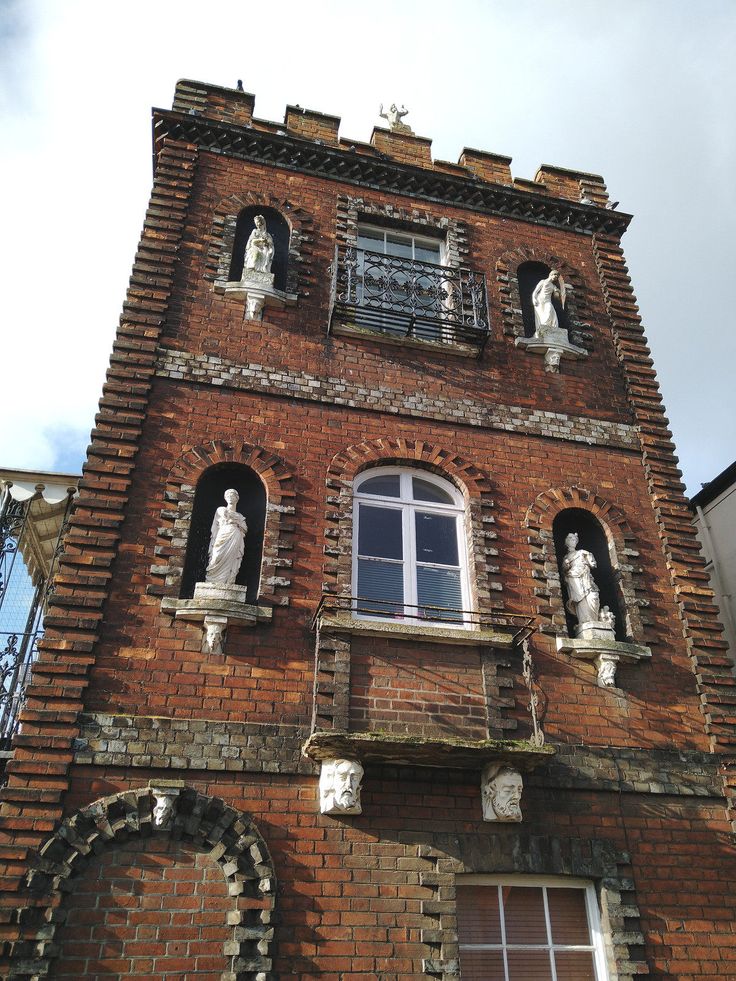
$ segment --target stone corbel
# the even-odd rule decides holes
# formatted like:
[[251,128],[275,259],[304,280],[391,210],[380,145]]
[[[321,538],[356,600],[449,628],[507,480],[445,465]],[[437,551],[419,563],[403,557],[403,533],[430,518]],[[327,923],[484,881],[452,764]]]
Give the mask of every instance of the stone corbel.
[[567,330],[560,328],[547,330],[544,335],[536,334],[531,337],[516,337],[515,342],[516,346],[521,347],[534,354],[544,355],[545,371],[558,374],[561,361],[565,359],[582,359],[588,357],[588,352],[583,348],[570,342]]
[[245,270],[240,281],[227,281],[218,280],[213,287],[216,291],[245,302],[245,319],[254,320],[262,320],[264,308],[269,307],[281,308],[296,305],[298,295],[285,292],[274,287],[274,273],[260,272]]
[[202,625],[202,653],[222,654],[228,625],[233,624],[240,626],[254,626],[259,622],[272,619],[272,610],[268,607],[246,603],[247,590],[246,586],[199,582],[195,586],[193,599],[178,599],[164,598],[161,605],[162,611],[173,614],[176,619]]
[[577,659],[593,661],[597,670],[597,682],[599,687],[609,688],[616,687],[616,669],[620,663],[635,663],[651,657],[651,651],[648,647],[631,643],[616,641],[611,631],[609,636],[605,636],[605,631],[598,629],[592,637],[593,631],[581,631],[584,635],[590,632],[591,636],[579,636],[575,638],[557,637],[556,642],[557,650]]

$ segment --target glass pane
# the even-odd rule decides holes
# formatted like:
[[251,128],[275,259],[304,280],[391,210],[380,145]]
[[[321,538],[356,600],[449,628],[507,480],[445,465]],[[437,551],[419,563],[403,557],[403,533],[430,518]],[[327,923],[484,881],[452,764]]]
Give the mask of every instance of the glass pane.
[[358,573],[357,594],[361,601],[358,605],[359,611],[366,613],[394,615],[398,612],[403,613],[403,564],[361,559],[358,559]]
[[413,497],[417,500],[454,504],[454,500],[452,495],[435,484],[422,478],[412,477],[413,491]]
[[358,240],[357,244],[359,249],[366,249],[370,251],[384,253],[384,236],[383,232],[371,229],[360,228],[358,232]]
[[589,933],[585,900],[585,893],[584,889],[562,888],[548,888],[547,893],[553,943],[559,945],[591,945],[591,939]]
[[595,981],[595,974],[594,961],[592,952],[567,951],[554,953],[558,981]]
[[403,237],[393,233],[387,233],[386,238],[386,254],[392,256],[410,259],[412,258],[412,244],[410,238]]
[[550,962],[550,954],[546,951],[522,950],[508,950],[507,954],[509,974],[509,981],[552,981],[552,976]]
[[399,559],[403,559],[402,544],[402,510],[361,504],[359,508],[359,522],[358,551],[359,555]]
[[417,561],[422,563],[427,562],[455,566],[459,565],[456,525],[456,517],[417,511],[415,515]]
[[[439,569],[417,566],[417,579],[418,605],[422,608],[421,613],[426,617],[444,619],[463,619],[460,612],[452,613],[462,609],[462,595],[460,573],[456,570]],[[431,609],[429,607],[437,607],[444,608],[444,612]]]
[[498,890],[496,886],[457,886],[456,898],[459,940],[460,944],[483,944],[502,943],[498,897]]
[[508,944],[522,944],[547,943],[547,937],[542,888],[504,886],[502,889],[506,927],[506,939]]
[[415,243],[415,259],[435,264],[440,264],[440,243]]
[[400,477],[397,473],[396,475],[382,475],[373,477],[366,480],[360,485],[358,493],[363,494],[376,495],[394,497],[400,497]]
[[463,981],[505,981],[505,976],[503,960],[503,955],[501,951],[476,951],[460,950],[461,974]]

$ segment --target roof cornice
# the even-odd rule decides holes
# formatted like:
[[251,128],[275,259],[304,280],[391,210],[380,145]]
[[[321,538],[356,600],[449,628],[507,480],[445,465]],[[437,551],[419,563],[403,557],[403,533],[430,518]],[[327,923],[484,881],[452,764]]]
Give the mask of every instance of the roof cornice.
[[385,157],[373,157],[284,134],[266,132],[253,128],[218,122],[199,115],[159,109],[153,109],[154,154],[165,139],[184,141],[205,150],[265,165],[313,175],[322,178],[441,203],[447,205],[588,234],[599,233],[622,235],[631,220],[632,215],[475,179],[471,176],[461,177],[431,169],[411,166]]

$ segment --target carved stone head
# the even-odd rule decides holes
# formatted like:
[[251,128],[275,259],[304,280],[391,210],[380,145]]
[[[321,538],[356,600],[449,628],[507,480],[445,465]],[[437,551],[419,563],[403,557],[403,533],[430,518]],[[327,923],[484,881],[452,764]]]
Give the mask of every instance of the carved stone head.
[[159,830],[163,830],[169,825],[174,812],[174,795],[168,794],[154,790],[153,793],[155,802],[152,814],[153,827]]
[[570,532],[565,538],[565,545],[568,551],[572,551],[576,549],[578,545],[579,541],[579,535],[575,532]]
[[326,814],[362,814],[360,798],[361,785],[364,769],[359,761],[345,759],[322,761],[320,777],[320,812]]
[[520,803],[523,787],[523,781],[520,772],[507,764],[487,764],[483,771],[481,784],[483,813],[484,821],[505,822],[520,822],[522,818]]
[[227,504],[233,508],[236,507],[239,500],[239,495],[236,490],[231,488],[225,491],[224,498]]

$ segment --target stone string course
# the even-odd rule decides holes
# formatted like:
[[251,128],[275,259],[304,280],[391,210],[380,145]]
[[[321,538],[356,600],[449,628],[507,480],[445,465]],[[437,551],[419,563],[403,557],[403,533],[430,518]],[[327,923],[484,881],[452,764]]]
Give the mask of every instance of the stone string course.
[[309,734],[308,728],[290,725],[239,723],[209,720],[187,720],[140,716],[115,716],[107,714],[82,714],[80,734],[74,745],[76,763],[85,764],[158,769],[227,771],[233,772],[290,773],[315,773],[315,764],[301,756],[301,746]]
[[458,401],[415,395],[387,388],[372,389],[352,384],[339,377],[319,377],[310,373],[271,368],[257,363],[241,364],[222,358],[179,351],[169,351],[159,357],[156,374],[160,377],[213,385],[357,408],[452,423],[639,451],[639,441],[636,429],[629,425],[513,405],[503,406],[468,400]]
[[[315,764],[301,756],[301,747],[309,734],[307,727],[272,724],[241,723],[86,713],[81,716],[80,735],[74,745],[76,764],[108,766],[208,770],[212,771],[316,774]],[[710,754],[692,751],[556,745],[556,756],[529,777],[530,784],[538,787],[609,791],[629,793],[722,797],[717,758]]]

